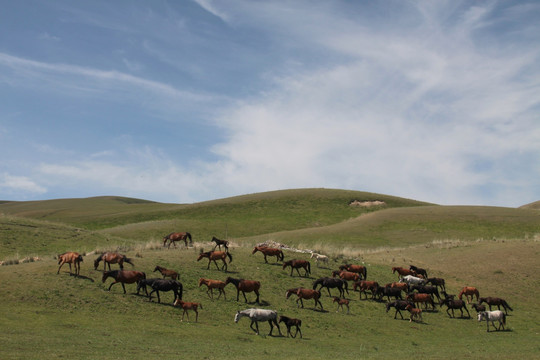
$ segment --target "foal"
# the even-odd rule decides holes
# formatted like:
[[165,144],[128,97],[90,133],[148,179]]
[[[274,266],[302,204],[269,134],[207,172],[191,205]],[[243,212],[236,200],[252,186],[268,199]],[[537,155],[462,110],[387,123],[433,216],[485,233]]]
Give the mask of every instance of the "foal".
[[347,314],[351,313],[350,312],[349,304],[349,300],[340,298],[335,296],[333,298],[333,303],[338,303],[338,307],[336,311],[337,313],[340,307],[341,308],[343,312],[343,306],[344,304],[347,308]]
[[[300,333],[300,338],[303,338],[302,333],[300,327],[301,327],[302,321],[298,319],[294,318],[290,318],[286,316],[281,316],[280,315],[278,323],[284,322],[287,328],[287,337],[291,336],[296,339],[297,334]],[[291,333],[291,329],[293,326],[297,329],[294,335]]]
[[422,309],[418,308],[414,308],[411,304],[408,304],[406,308],[411,314],[410,317],[410,322],[411,322],[415,319],[419,321],[419,322],[423,322],[422,315]]
[[184,315],[188,314],[187,315],[187,318],[189,322],[189,317],[188,310],[193,310],[196,314],[196,322],[198,322],[198,307],[203,308],[201,303],[189,302],[185,302],[178,298],[174,303],[173,306],[177,306],[179,305],[183,308],[183,312],[181,321],[185,320],[184,319]]
[[209,297],[213,300],[213,289],[217,289],[219,290],[218,301],[222,293],[223,294],[226,301],[226,297],[225,293],[224,288],[227,284],[225,282],[218,280],[214,280],[210,279],[200,278],[199,281],[199,286],[200,288],[203,284],[207,286],[207,293]]
[[175,271],[167,269],[158,265],[158,266],[155,267],[154,272],[159,271],[163,276],[163,278],[169,277],[174,280],[178,280],[177,279],[179,276],[179,274]]

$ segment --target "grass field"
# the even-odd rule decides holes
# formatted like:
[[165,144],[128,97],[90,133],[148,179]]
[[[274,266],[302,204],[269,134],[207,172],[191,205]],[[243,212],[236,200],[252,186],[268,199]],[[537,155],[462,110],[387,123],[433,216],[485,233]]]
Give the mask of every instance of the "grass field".
[[[339,191],[311,190],[268,193],[190,205],[161,204],[138,201],[125,202],[114,209],[106,204],[78,208],[92,199],[33,204],[41,215],[29,214],[27,204],[0,204],[2,237],[0,260],[38,254],[43,261],[0,267],[0,282],[3,286],[0,329],[0,359],[83,358],[243,359],[310,358],[314,359],[341,358],[466,358],[477,359],[538,358],[540,323],[537,307],[540,282],[538,265],[540,224],[538,210],[473,207],[442,207],[386,197],[388,206],[375,210],[351,209],[347,202],[355,198],[380,199],[381,195]],[[285,289],[299,286],[310,287],[314,279],[325,276],[347,260],[368,266],[368,278],[384,283],[396,280],[390,267],[414,264],[428,269],[430,276],[445,277],[449,293],[457,293],[464,285],[477,286],[482,296],[504,297],[514,309],[508,318],[508,331],[486,333],[485,323],[477,323],[472,308],[470,319],[449,319],[444,309],[424,313],[424,324],[393,319],[393,311],[386,313],[384,303],[358,299],[358,293],[350,292],[351,314],[336,313],[336,306],[325,291],[321,300],[325,311],[313,311],[313,301],[306,301],[304,310],[297,308],[294,298],[285,299]],[[157,264],[180,271],[186,301],[202,302],[198,324],[191,321],[180,322],[181,311],[171,306],[172,294],[162,294],[162,305],[135,294],[135,285],[126,285],[127,295],[118,284],[106,291],[111,280],[101,283],[101,271],[92,269],[96,255],[85,256],[80,277],[69,276],[67,264],[58,275],[54,254],[69,250],[88,252],[95,249],[121,246],[134,261],[135,267],[153,277],[152,270]],[[223,280],[228,276],[261,280],[261,306],[277,310],[281,314],[302,319],[304,338],[268,337],[269,324],[260,324],[262,336],[256,336],[249,328],[248,319],[233,322],[235,311],[259,305],[236,300],[236,293],[231,284],[226,288],[227,300],[209,300],[204,289],[196,287],[199,276]],[[267,265],[259,253],[251,255],[251,245],[264,240],[279,241],[295,247],[319,248],[333,256],[329,268],[318,268],[313,261],[311,278],[291,276],[272,257]],[[210,250],[210,236],[224,237],[225,230],[236,245],[232,250],[233,260],[227,273],[207,267],[207,260],[195,261],[200,250]],[[159,246],[162,235],[178,227],[194,233],[195,247],[166,250]],[[285,259],[309,257],[305,254],[285,250]],[[65,211],[66,221],[57,214],[70,202],[79,202]],[[98,226],[101,219],[110,226]]]

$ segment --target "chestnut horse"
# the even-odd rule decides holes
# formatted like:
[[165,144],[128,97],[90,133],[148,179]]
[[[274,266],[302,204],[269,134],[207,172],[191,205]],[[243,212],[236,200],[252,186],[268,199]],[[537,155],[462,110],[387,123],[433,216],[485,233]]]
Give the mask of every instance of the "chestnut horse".
[[412,270],[401,267],[392,267],[392,273],[398,273],[398,278],[409,275],[416,276],[416,273],[413,271]]
[[252,254],[254,254],[258,251],[260,251],[264,256],[265,263],[268,263],[267,258],[267,256],[276,256],[276,262],[281,261],[283,261],[284,257],[283,251],[281,249],[275,248],[271,248],[264,246],[257,246],[253,249]]
[[188,314],[187,315],[187,318],[189,322],[189,315],[188,310],[193,310],[196,314],[196,322],[198,322],[198,307],[203,308],[201,303],[189,302],[185,302],[180,299],[176,299],[176,300],[172,306],[176,306],[180,305],[182,307],[183,311],[181,322],[182,321],[184,320],[184,315]]
[[351,281],[358,281],[362,278],[361,277],[358,273],[342,270],[337,270],[332,272],[332,277],[336,277],[337,276],[344,280]]
[[317,304],[319,304],[321,308],[322,311],[323,309],[322,303],[319,301],[321,295],[320,291],[309,289],[303,288],[299,288],[296,293],[296,294],[298,298],[296,301],[298,307],[298,303],[300,300],[301,307],[304,308],[303,299],[313,299],[315,302],[314,308],[316,309]]
[[247,304],[247,299],[245,293],[248,292],[253,292],[257,295],[255,303],[259,303],[259,296],[260,298],[259,290],[261,285],[259,281],[241,279],[237,279],[229,277],[226,278],[225,285],[232,283],[236,287],[237,291],[237,301],[239,301],[239,294],[241,290]]
[[423,303],[426,310],[428,304],[431,305],[432,309],[435,310],[435,305],[433,299],[431,295],[426,293],[410,293],[409,295],[408,293],[406,300],[411,301],[417,304]]
[[349,304],[349,300],[348,299],[344,299],[334,296],[333,299],[333,303],[336,303],[337,301],[338,307],[336,311],[337,312],[338,312],[340,307],[344,312],[343,306],[344,304],[347,308],[347,314],[351,313],[350,312]]
[[230,258],[229,259],[229,263],[232,262],[232,256],[229,252],[219,251],[207,251],[209,252],[204,252],[200,253],[197,259],[197,261],[201,260],[203,258],[208,258],[209,260],[207,268],[208,270],[212,261],[215,263],[217,269],[220,270],[217,264],[216,260],[221,260],[223,261],[223,265],[221,269],[227,271],[228,265],[227,267],[226,257]]
[[172,232],[164,237],[163,240],[163,248],[166,244],[168,240],[169,241],[168,248],[170,248],[171,242],[176,248],[176,241],[184,241],[186,248],[188,245],[187,239],[188,240],[189,238],[189,242],[191,246],[192,244],[192,237],[190,233],[188,232]]
[[[297,334],[300,333],[300,338],[302,338],[302,333],[300,328],[302,323],[301,319],[292,318],[285,316],[280,316],[279,319],[278,323],[284,322],[287,328],[287,337],[291,336],[296,339]],[[291,329],[293,326],[297,329],[294,335],[291,333]]]
[[419,321],[419,322],[423,322],[422,315],[422,309],[412,307],[414,306],[410,304],[405,308],[410,312],[410,322],[411,322],[415,319]]
[[154,270],[154,272],[158,271],[162,274],[163,278],[168,277],[169,277],[174,280],[178,280],[177,279],[179,276],[180,275],[176,272],[172,270],[170,270],[160,266],[156,266]]
[[368,279],[367,278],[367,268],[364,266],[360,265],[348,264],[344,264],[346,265],[342,265],[338,268],[341,270],[345,270],[351,272],[357,273],[363,276],[364,280]]
[[[467,296],[466,297],[467,303],[470,303],[473,299],[475,295],[476,297],[477,302],[479,299],[479,291],[474,287],[463,287],[458,296],[461,301],[463,295]],[[470,300],[469,298],[470,296]]]
[[200,288],[203,284],[207,286],[207,293],[210,298],[213,299],[213,289],[217,289],[219,290],[218,301],[222,293],[224,296],[225,301],[226,297],[225,293],[224,288],[226,285],[226,283],[222,281],[218,280],[214,280],[210,279],[200,278],[199,281],[199,286]]
[[132,260],[125,255],[113,252],[105,252],[98,257],[94,262],[94,267],[96,271],[100,261],[104,261],[104,272],[106,269],[107,264],[110,272],[111,268],[110,264],[118,264],[121,270],[123,270],[123,263],[125,262],[130,264],[134,267]]
[[75,272],[75,276],[78,276],[80,273],[80,262],[84,261],[83,260],[83,256],[76,252],[67,252],[62,254],[58,255],[58,264],[61,264],[60,265],[57,272],[58,275],[62,266],[66,263],[68,263],[70,268],[70,275],[72,275],[72,268],[71,264],[74,264]]
[[290,276],[293,276],[293,269],[297,269],[296,270],[299,276],[301,276],[300,271],[299,273],[299,268],[303,268],[305,271],[305,277],[308,277],[311,271],[310,264],[310,262],[305,260],[299,259],[294,259],[283,263],[282,269],[286,269],[289,265],[291,267],[291,271]]
[[484,301],[489,307],[490,311],[492,310],[492,306],[497,306],[499,311],[500,310],[500,306],[503,306],[503,308],[507,316],[509,310],[513,311],[513,310],[505,300],[501,298],[495,297],[484,297],[479,299],[479,304],[482,304]]
[[109,286],[108,290],[109,292],[113,285],[117,283],[121,283],[125,295],[126,293],[125,284],[130,284],[138,282],[141,280],[146,279],[146,273],[138,271],[112,270],[114,271],[104,271],[102,278],[102,282],[104,283],[108,277],[112,277],[115,281]]
[[371,291],[372,297],[372,299],[374,299],[376,290],[379,286],[378,282],[374,281],[360,280],[362,281],[355,282],[353,285],[353,291],[359,291],[359,299],[361,299],[362,292],[363,293],[364,293],[367,300],[367,290]]

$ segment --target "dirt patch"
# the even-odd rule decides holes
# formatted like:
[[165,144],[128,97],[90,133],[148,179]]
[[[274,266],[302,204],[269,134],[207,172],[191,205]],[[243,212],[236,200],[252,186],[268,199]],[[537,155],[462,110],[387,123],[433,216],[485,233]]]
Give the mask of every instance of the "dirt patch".
[[383,206],[387,204],[383,201],[376,200],[370,201],[365,201],[353,200],[349,202],[349,206],[356,207],[364,207]]

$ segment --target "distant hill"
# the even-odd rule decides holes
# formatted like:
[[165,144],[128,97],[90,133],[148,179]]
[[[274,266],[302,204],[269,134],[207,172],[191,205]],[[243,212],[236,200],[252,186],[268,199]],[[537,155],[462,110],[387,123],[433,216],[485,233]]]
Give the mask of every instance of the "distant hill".
[[532,203],[521,206],[520,208],[525,209],[527,209],[540,210],[540,201],[535,201],[537,202],[532,202]]

